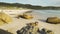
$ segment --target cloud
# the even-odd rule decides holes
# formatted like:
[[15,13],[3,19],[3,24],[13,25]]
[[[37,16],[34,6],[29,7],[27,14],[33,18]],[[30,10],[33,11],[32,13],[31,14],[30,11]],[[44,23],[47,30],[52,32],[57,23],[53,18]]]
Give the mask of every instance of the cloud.
[[60,6],[60,0],[52,0],[52,4],[50,5],[59,6]]

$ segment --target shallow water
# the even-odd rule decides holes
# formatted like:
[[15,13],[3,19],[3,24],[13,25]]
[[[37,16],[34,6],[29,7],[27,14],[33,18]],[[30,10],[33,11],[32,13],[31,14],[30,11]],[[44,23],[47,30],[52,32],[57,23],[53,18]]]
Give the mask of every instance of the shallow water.
[[34,13],[40,16],[40,18],[46,19],[48,17],[59,17],[60,19],[60,10],[33,10],[32,14],[33,13]]

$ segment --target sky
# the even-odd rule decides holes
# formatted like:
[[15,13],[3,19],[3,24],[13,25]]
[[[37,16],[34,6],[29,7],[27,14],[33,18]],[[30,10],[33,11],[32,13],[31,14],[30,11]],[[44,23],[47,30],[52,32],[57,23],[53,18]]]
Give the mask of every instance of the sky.
[[36,5],[47,6],[60,6],[60,0],[0,0],[0,2],[12,3],[18,3],[27,4]]

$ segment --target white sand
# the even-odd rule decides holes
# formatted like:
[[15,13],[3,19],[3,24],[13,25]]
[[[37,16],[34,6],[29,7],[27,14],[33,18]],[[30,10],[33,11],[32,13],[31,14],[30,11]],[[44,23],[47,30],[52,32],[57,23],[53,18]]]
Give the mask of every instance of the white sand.
[[[60,34],[60,24],[56,24],[56,25],[43,22],[44,21],[40,21],[38,20],[40,16],[33,14],[31,14],[35,17],[34,18],[29,20],[21,18],[19,19],[11,17],[13,18],[13,22],[10,24],[5,24],[1,26],[0,27],[1,29],[8,30],[8,31],[14,33],[12,34],[16,34],[16,31],[21,29],[22,27],[26,26],[27,23],[38,21],[39,22],[38,26],[40,29],[45,28],[52,30],[54,33],[55,34]],[[22,12],[23,14],[25,11]],[[20,12],[21,14],[21,10]],[[8,12],[8,14],[9,14],[9,13]],[[17,14],[18,14],[18,13],[17,12]]]

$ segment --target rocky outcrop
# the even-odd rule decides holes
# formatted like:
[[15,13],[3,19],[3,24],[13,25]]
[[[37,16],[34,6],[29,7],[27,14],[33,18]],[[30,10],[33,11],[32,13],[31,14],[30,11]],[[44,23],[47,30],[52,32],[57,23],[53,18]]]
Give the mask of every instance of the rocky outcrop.
[[11,23],[12,22],[12,18],[8,15],[2,12],[0,12],[0,25],[4,24],[5,23]]
[[46,22],[54,24],[56,24],[60,23],[60,18],[56,17],[48,17],[46,21]]
[[39,32],[38,33],[39,27],[38,29],[37,23],[28,23],[30,24],[26,24],[28,25],[24,27],[17,31],[17,34],[38,34]]
[[32,19],[34,17],[32,15],[25,13],[22,15],[18,15],[17,19],[18,18],[21,18],[19,17],[26,19]]
[[0,34],[14,34],[12,33],[2,29],[0,29]]
[[51,30],[43,28],[40,32],[42,34],[53,34],[55,33]]

